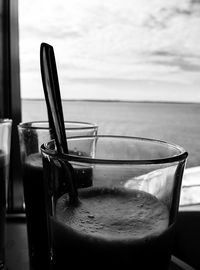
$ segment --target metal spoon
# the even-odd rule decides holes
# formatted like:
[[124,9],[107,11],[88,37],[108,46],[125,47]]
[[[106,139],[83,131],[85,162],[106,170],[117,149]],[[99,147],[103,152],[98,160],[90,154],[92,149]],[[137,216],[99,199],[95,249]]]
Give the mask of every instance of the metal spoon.
[[45,97],[50,122],[50,126],[53,130],[55,138],[57,148],[58,152],[64,153],[68,153],[68,147],[66,138],[64,120],[61,99],[60,94],[60,90],[57,72],[54,50],[52,46],[46,43],[42,43],[40,50],[40,60],[42,79]]
[[[40,59],[41,71],[43,86],[48,113],[49,117],[50,125],[52,129],[54,136],[58,153],[67,154],[68,152],[67,137],[66,139],[64,120],[61,100],[59,83],[58,78],[54,50],[52,46],[46,43],[42,43],[40,49]],[[69,187],[69,197],[71,204],[78,204],[78,194],[75,182],[75,176],[73,168],[69,162],[64,162],[61,160],[59,160],[65,175],[63,181],[64,181],[67,176]]]

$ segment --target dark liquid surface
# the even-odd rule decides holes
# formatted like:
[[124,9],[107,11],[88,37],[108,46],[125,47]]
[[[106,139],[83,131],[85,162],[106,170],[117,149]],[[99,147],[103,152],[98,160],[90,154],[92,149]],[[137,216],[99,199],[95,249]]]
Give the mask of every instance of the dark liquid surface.
[[131,269],[167,269],[169,264],[170,256],[171,228],[168,230],[169,213],[165,205],[160,202],[153,196],[147,193],[134,190],[130,191],[123,189],[91,188],[93,189],[83,191],[79,193],[81,204],[77,207],[73,207],[68,204],[68,196],[66,195],[59,198],[56,209],[57,218],[52,220],[52,224],[54,233],[55,269],[59,269],[62,265],[66,265],[63,269],[67,269],[68,262],[77,266],[81,260],[83,269],[105,268],[122,267],[127,267]]
[[[29,179],[37,173],[37,175],[41,180],[43,177],[43,170],[42,157],[40,153],[34,153],[36,154],[32,154],[27,157],[24,167],[25,176],[24,177]],[[76,175],[77,185],[78,188],[87,187],[91,186],[92,184],[92,168],[90,167],[84,167],[80,165],[79,166],[75,166],[74,169]],[[33,181],[37,182],[37,179],[33,179]]]

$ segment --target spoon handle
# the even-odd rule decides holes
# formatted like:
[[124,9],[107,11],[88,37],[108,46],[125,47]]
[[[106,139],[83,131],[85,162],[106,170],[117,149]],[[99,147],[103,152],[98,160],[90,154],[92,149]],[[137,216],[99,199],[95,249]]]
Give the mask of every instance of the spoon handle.
[[50,126],[53,130],[56,142],[57,147],[59,152],[68,153],[68,149],[65,131],[64,120],[61,100],[59,83],[54,52],[54,50],[52,46],[46,43],[42,43],[40,49],[40,60],[42,79],[45,97],[48,113],[50,124]]

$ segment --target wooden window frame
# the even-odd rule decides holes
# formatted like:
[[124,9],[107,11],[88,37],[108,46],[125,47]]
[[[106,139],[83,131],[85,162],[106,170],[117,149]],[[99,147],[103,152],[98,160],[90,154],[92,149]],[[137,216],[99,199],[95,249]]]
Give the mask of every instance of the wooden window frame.
[[0,54],[1,62],[0,89],[0,118],[8,118],[12,119],[13,123],[12,130],[11,149],[10,164],[10,176],[8,186],[8,213],[20,213],[24,212],[23,205],[23,190],[21,169],[20,154],[18,133],[17,126],[21,121],[21,106],[20,83],[20,76],[19,53],[19,36],[18,13],[18,0],[0,0],[1,15],[1,19]]

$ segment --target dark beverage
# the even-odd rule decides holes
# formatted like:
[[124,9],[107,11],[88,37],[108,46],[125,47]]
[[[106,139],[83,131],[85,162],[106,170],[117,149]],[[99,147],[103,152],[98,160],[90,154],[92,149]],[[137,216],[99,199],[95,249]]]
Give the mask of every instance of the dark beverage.
[[168,227],[169,221],[169,212],[166,206],[155,197],[148,193],[142,191],[114,188],[92,188],[79,191],[80,205],[74,207],[69,204],[69,199],[67,193],[59,198],[56,205],[56,219],[52,218],[54,257],[54,265],[55,269],[68,269],[69,265],[76,269],[80,265],[82,269],[162,269],[168,269],[170,260],[171,248],[171,236],[173,229]]
[[[40,153],[36,153],[28,156],[24,164],[23,173],[24,195],[26,208],[27,224],[28,235],[29,251],[31,269],[42,269],[43,265],[45,266],[47,262],[44,260],[48,260],[49,253],[48,252],[48,241],[47,222],[45,200],[44,196],[45,192],[43,182],[43,169],[42,158]],[[92,180],[92,168],[85,168],[78,166],[75,171],[77,182],[77,187],[86,187],[91,186]],[[66,193],[68,186],[66,181],[63,181],[63,177],[60,177],[59,180],[63,182],[58,185],[60,195]],[[61,167],[57,163],[57,169],[61,171]]]
[[1,149],[0,152],[0,270],[3,269],[4,269],[5,263],[5,229],[6,211],[6,192],[7,188],[6,187],[6,183],[8,171],[7,159],[5,154]]
[[46,212],[44,195],[43,178],[42,161],[41,156],[38,152],[37,154],[30,155],[27,159],[23,169],[23,174],[24,196],[25,202],[27,223],[28,239],[30,266],[31,269],[42,269],[43,266],[46,265],[46,261],[48,261],[48,235],[46,227],[47,222],[46,217]]

